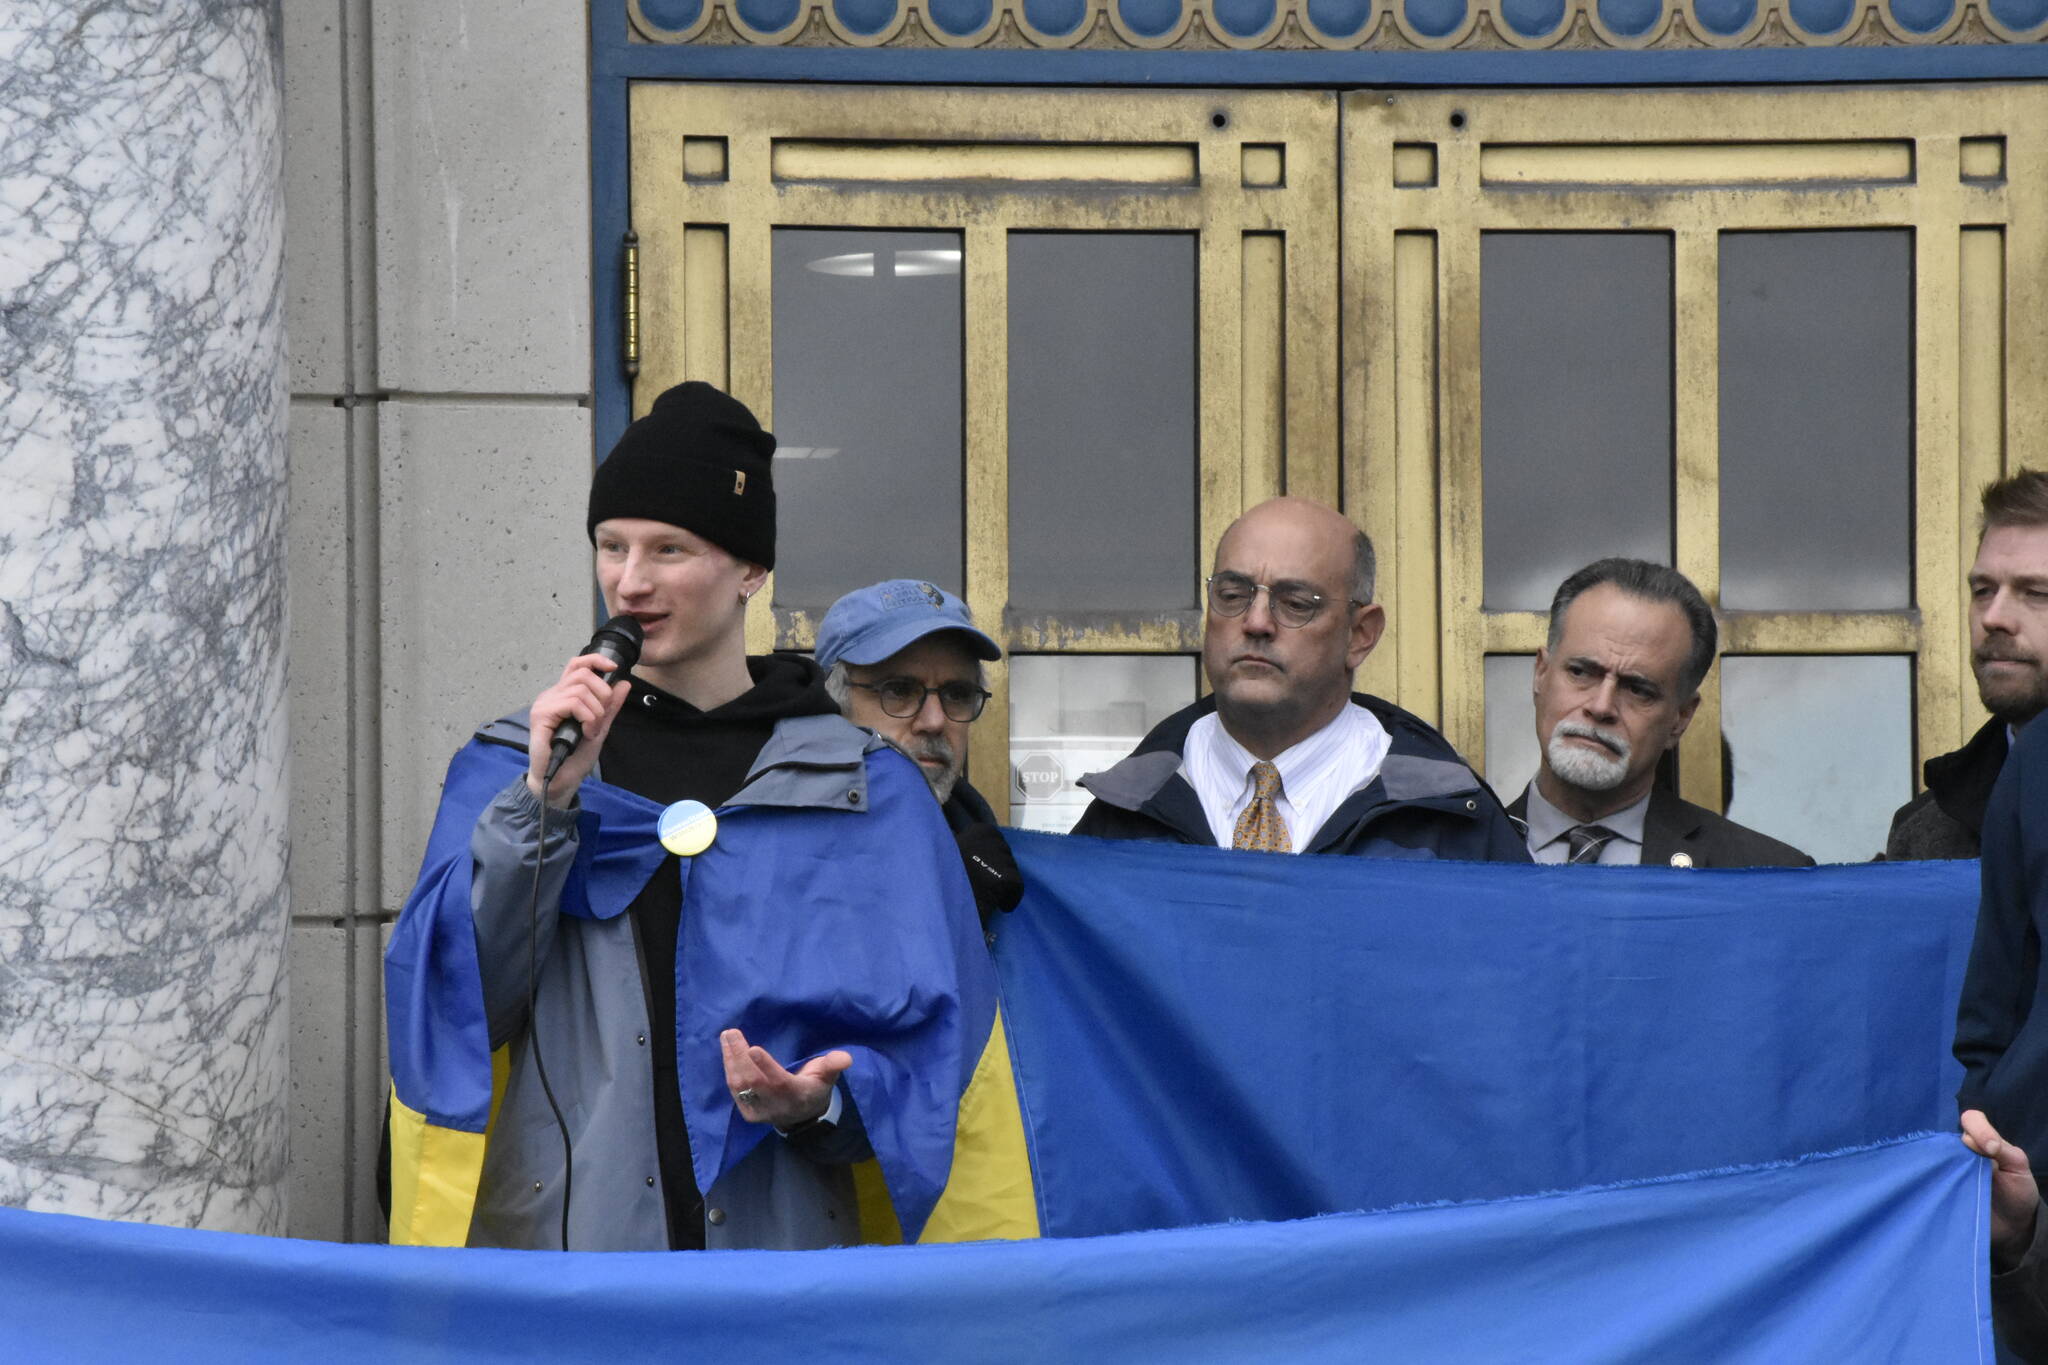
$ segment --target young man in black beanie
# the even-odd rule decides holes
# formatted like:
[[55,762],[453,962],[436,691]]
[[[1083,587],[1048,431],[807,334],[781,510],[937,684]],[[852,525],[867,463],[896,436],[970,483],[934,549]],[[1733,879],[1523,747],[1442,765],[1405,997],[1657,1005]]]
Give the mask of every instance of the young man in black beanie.
[[[872,1155],[869,1127],[841,1078],[860,1050],[861,1080],[910,1065],[933,1032],[905,1044],[899,1018],[882,1018],[869,1037],[860,1016],[781,1031],[807,969],[784,939],[827,924],[836,905],[866,925],[862,895],[881,900],[886,884],[919,877],[911,934],[975,953],[975,919],[952,845],[914,767],[841,718],[816,666],[799,655],[745,655],[745,611],[775,562],[774,440],[736,400],[703,383],[671,388],[625,434],[594,475],[586,524],[608,614],[632,616],[645,634],[638,660],[622,677],[597,653],[574,657],[526,714],[484,727],[477,742],[524,750],[526,775],[499,790],[468,831],[467,846],[437,866],[434,849],[387,958],[393,997],[436,989],[462,950],[459,920],[470,919],[491,1049],[509,1048],[467,1221],[434,1212],[431,1176],[394,1180],[393,1239],[577,1250],[839,1245],[860,1237],[849,1164]],[[400,1126],[416,1116],[406,1088],[434,1070],[458,1005],[402,1013],[393,1003],[394,1146],[410,1154]],[[668,831],[725,805],[709,853]],[[574,717],[584,740],[543,786],[555,731]],[[790,1070],[733,1024],[745,1018],[785,1039]],[[884,986],[877,1016],[897,1016],[923,982]],[[621,831],[662,806],[662,849]],[[844,939],[799,945],[811,961],[857,955]],[[654,869],[618,882],[606,869],[637,859]],[[547,851],[534,892],[544,798]],[[905,910],[902,887],[888,888],[887,909]],[[469,860],[466,915],[458,881]]]

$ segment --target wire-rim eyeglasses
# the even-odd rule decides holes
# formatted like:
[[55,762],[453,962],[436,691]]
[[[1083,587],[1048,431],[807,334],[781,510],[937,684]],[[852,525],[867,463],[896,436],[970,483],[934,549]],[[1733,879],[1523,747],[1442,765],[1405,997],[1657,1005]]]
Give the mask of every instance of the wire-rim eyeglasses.
[[[1204,579],[1209,609],[1219,616],[1236,617],[1246,614],[1260,591],[1267,593],[1270,614],[1279,625],[1299,629],[1314,620],[1333,599],[1300,584],[1286,583],[1271,585],[1257,583],[1242,574],[1219,572]],[[1351,606],[1368,605],[1356,599],[1346,599]]]

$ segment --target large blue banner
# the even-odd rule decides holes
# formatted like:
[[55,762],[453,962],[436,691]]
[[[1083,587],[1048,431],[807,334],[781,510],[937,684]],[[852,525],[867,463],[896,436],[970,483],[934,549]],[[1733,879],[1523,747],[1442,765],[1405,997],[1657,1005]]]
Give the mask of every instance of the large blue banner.
[[1787,1159],[1955,1125],[1960,1069],[1948,1052],[1977,903],[1976,863],[1928,863],[1731,871],[1477,865],[1260,855],[1175,846],[1014,835],[1030,892],[999,932],[998,954],[1020,1088],[1028,1100],[1045,1233],[1075,1235],[1522,1194]]
[[[1450,1207],[1056,1241],[808,1252],[570,1254],[340,1246],[141,1227],[0,1209],[0,1339],[8,1359],[26,1361],[449,1361],[698,1359],[819,1365],[823,1362],[1343,1362],[1710,1362],[1714,1365],[1875,1362],[1923,1365],[1990,1360],[1982,1293],[1984,1165],[1946,1134],[1792,1164],[1590,1192]],[[1462,1164],[1455,1140],[1445,1140],[1442,1165]]]
[[1047,1239],[1028,1243],[807,1252],[608,1256],[340,1246],[130,1226],[0,1210],[0,1356],[11,1359],[507,1360],[719,1353],[746,1360],[1187,1361],[1972,1361],[1989,1359],[1984,1277],[1984,1166],[1955,1140],[1948,1035],[1975,902],[1974,864],[1747,872],[1483,867],[1267,856],[1015,836],[1030,895],[998,928],[998,962]]

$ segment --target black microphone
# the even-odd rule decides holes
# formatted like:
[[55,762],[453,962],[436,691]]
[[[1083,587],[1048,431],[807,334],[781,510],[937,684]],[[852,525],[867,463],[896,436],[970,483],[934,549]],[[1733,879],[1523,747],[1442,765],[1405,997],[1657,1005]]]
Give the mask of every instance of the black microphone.
[[[608,682],[615,682],[638,661],[645,633],[639,622],[631,616],[622,614],[611,618],[598,629],[582,654],[599,654],[614,662],[616,667],[605,676]],[[551,756],[543,782],[551,781],[561,766],[583,739],[582,721],[572,715],[556,729],[551,746]]]
[[1012,911],[1020,902],[1025,890],[1020,871],[998,827],[976,823],[959,830],[956,840],[984,929],[993,913]]

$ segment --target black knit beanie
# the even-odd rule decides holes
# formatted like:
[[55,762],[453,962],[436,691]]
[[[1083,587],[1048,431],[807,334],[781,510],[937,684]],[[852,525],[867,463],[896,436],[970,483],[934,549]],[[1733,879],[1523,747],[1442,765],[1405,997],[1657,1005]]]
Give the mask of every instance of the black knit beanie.
[[775,549],[775,499],[769,462],[777,443],[743,404],[708,384],[694,380],[671,388],[657,397],[649,414],[630,425],[595,472],[590,493],[587,528],[594,543],[596,524],[612,518],[642,518],[665,522],[692,531],[739,558],[773,569]]

